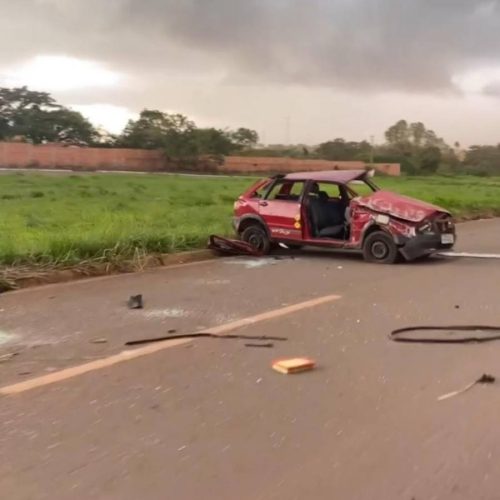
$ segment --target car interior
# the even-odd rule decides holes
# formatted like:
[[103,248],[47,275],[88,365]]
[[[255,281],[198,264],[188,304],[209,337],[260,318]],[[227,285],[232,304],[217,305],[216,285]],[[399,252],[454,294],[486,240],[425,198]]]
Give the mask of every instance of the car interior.
[[[340,239],[349,239],[349,205],[350,199],[347,189],[343,186],[332,183],[320,183],[314,182],[308,191],[304,201],[308,215],[308,219],[313,238]],[[288,182],[284,181],[275,184],[267,196],[268,200],[292,201],[299,202],[305,187],[305,181]]]
[[335,184],[329,184],[323,183],[319,184],[315,182],[312,185],[307,196],[307,207],[312,236],[316,238],[341,239],[348,239],[349,235],[349,197],[347,191],[340,186]]

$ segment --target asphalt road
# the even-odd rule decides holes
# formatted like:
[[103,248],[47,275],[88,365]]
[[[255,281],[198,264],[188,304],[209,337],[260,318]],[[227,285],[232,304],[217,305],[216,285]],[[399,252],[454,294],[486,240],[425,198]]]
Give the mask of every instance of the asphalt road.
[[[500,399],[500,383],[476,387],[455,398],[438,402],[438,396],[462,387],[487,372],[500,377],[500,342],[476,345],[412,345],[392,343],[386,335],[395,328],[418,324],[500,324],[498,304],[500,265],[498,260],[436,258],[428,262],[390,266],[371,265],[352,255],[306,252],[277,260],[232,258],[143,273],[33,289],[0,296],[0,356],[18,353],[10,359],[0,358],[0,386],[4,388],[55,374],[53,383],[29,390],[29,385],[17,385],[21,393],[0,396],[0,497],[11,500],[66,499],[124,500],[151,499],[390,499],[500,499],[500,434],[496,429]],[[230,333],[288,337],[271,348],[246,348],[244,340],[198,339],[150,353],[101,368],[95,360],[115,359],[127,340],[165,335],[171,329],[180,334],[227,325],[242,318],[254,318],[254,322]],[[500,253],[500,220],[461,224],[457,250]],[[305,355],[318,361],[314,372],[283,376],[270,369],[273,359]],[[125,305],[128,296],[142,292],[146,308],[130,312]],[[90,363],[90,372],[70,378],[64,369]],[[340,296],[317,305],[309,301],[331,295]],[[275,311],[277,316],[259,320],[260,312]],[[292,304],[302,304],[300,311],[287,309]]]

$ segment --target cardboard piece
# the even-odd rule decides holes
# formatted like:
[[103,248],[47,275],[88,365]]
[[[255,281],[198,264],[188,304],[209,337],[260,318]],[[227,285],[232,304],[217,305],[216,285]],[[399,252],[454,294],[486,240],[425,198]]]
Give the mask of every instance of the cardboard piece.
[[274,370],[284,374],[291,374],[311,370],[315,367],[315,362],[308,358],[292,358],[290,359],[278,360],[273,363],[272,367]]

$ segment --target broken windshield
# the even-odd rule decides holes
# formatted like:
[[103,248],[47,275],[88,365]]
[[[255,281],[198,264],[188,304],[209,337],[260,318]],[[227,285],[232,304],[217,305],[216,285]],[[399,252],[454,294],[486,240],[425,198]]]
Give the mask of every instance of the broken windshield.
[[365,179],[363,180],[356,180],[352,181],[347,184],[348,189],[352,197],[367,196],[380,189],[369,179]]

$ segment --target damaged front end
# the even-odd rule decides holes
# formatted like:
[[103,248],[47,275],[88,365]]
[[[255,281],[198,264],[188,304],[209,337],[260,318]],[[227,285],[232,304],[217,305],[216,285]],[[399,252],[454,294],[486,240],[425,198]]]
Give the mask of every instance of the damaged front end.
[[421,222],[415,225],[411,234],[406,236],[402,235],[399,238],[400,252],[406,260],[411,260],[440,251],[449,250],[453,247],[456,241],[456,235],[455,224],[450,214],[443,212],[439,212],[431,216],[426,218]]
[[450,213],[440,207],[415,199],[383,191],[377,191],[376,193],[358,200],[359,206],[370,211],[375,224],[384,219],[386,230],[391,233],[403,257],[409,261],[440,251],[449,250],[454,246],[456,239],[455,223]]

